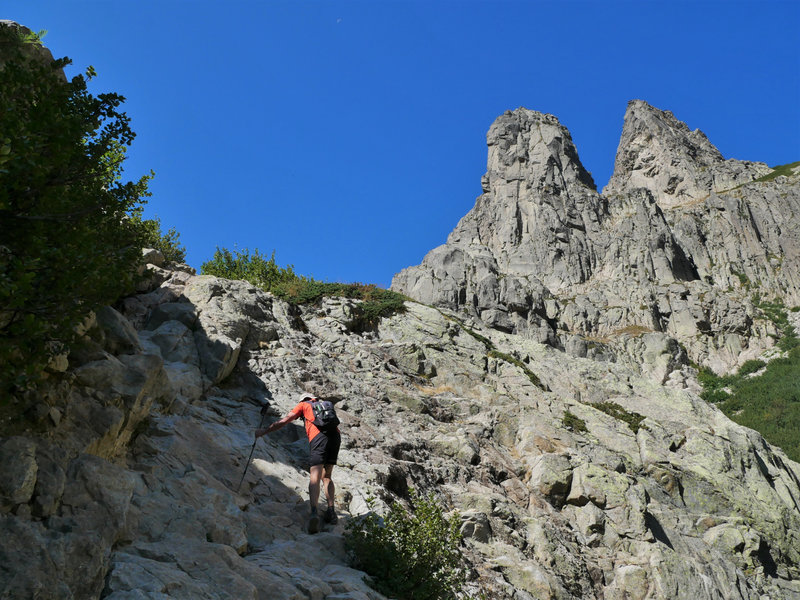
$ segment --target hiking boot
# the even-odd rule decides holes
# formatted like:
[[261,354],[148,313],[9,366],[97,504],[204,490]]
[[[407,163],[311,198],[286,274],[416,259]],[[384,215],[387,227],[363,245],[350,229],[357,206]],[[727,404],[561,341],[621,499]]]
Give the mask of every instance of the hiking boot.
[[318,532],[320,527],[320,519],[317,510],[313,508],[308,524],[308,531],[310,534],[314,534]]
[[328,507],[324,515],[324,519],[326,523],[336,524],[338,520],[338,517],[333,507]]

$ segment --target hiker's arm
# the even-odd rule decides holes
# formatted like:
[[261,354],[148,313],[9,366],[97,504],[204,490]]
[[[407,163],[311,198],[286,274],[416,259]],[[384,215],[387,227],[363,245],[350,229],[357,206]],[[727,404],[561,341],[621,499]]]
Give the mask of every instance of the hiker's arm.
[[270,433],[279,429],[283,427],[290,422],[299,417],[295,412],[291,412],[280,420],[273,423],[265,429],[257,429],[255,433],[255,437],[257,438]]

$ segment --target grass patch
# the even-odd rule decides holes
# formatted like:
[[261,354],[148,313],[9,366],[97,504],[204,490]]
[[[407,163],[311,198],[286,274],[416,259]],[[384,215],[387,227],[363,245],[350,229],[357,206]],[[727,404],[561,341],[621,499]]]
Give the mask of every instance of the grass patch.
[[450,386],[446,385],[432,386],[425,386],[414,384],[417,390],[424,395],[429,396],[435,396],[445,394],[455,394],[455,389]]
[[461,324],[461,329],[484,345],[486,349],[490,351],[494,348],[494,344],[487,338],[481,335],[469,328]]
[[756,182],[764,182],[773,180],[780,176],[789,176],[793,174],[793,169],[797,168],[800,164],[800,161],[791,163],[774,167],[773,166],[773,171],[765,175],[754,180]]
[[534,385],[546,392],[547,388],[542,383],[536,374],[531,371],[522,361],[509,354],[504,353],[494,349],[493,349],[488,352],[488,357],[499,359],[516,366],[520,368]]
[[568,430],[577,432],[586,433],[588,430],[585,421],[577,416],[567,409],[564,413],[562,419],[562,425]]
[[639,325],[631,325],[615,330],[612,335],[615,337],[622,336],[639,337],[647,333],[652,333],[654,329]]
[[647,428],[641,422],[646,418],[638,413],[627,410],[617,403],[609,401],[594,403],[589,405],[613,417],[618,420],[625,422],[634,433],[637,433],[640,428]]
[[[767,441],[782,448],[792,460],[800,461],[800,342],[793,327],[789,324],[786,310],[780,301],[764,302],[756,297],[754,303],[778,328],[781,336],[777,344],[787,355],[766,363],[756,360],[746,361],[734,375],[718,376],[707,370],[701,370],[697,378],[703,387],[702,398],[716,404],[731,420],[760,432]],[[747,376],[761,369],[765,369],[761,375],[753,377]]]
[[492,341],[464,325],[464,323],[457,319],[440,311],[438,312],[447,320],[456,323],[460,329],[475,339],[483,344],[487,351],[493,350],[495,348]]

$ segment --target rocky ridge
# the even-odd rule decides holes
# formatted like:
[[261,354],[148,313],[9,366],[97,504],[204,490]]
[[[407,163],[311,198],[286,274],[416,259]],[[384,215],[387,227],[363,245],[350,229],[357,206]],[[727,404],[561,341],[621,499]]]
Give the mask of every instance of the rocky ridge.
[[441,246],[429,252],[420,265],[403,270],[393,278],[392,288],[422,302],[459,311],[498,330],[520,334],[576,355],[640,362],[641,333],[658,333],[658,344],[675,348],[671,361],[675,369],[692,361],[722,373],[760,355],[773,345],[774,327],[762,314],[754,296],[782,299],[789,306],[800,304],[800,175],[759,180],[773,171],[764,164],[725,159],[700,130],[691,131],[671,113],[658,110],[639,100],[628,104],[613,176],[601,195],[580,162],[569,133],[554,116],[523,109],[508,112],[498,118],[487,133],[488,157],[482,195]]
[[[737,425],[697,397],[695,388],[664,387],[632,365],[572,356],[535,340],[464,320],[460,313],[409,302],[406,313],[383,320],[376,330],[358,334],[346,328],[358,300],[326,299],[316,306],[294,307],[244,282],[197,276],[183,266],[150,266],[150,282],[140,293],[101,311],[86,323],[84,341],[65,361],[53,361],[52,386],[38,397],[36,429],[0,439],[0,529],[0,596],[12,598],[380,599],[348,563],[341,531],[351,517],[365,512],[367,494],[376,496],[380,506],[407,498],[409,487],[435,492],[448,507],[460,511],[471,590],[497,599],[568,598],[800,598],[800,467],[754,432]],[[344,438],[336,479],[340,524],[312,537],[302,529],[307,512],[305,442],[301,426],[293,425],[258,443],[240,493],[235,492],[247,461],[263,403],[271,403],[270,420],[286,413],[305,389],[336,400]]]

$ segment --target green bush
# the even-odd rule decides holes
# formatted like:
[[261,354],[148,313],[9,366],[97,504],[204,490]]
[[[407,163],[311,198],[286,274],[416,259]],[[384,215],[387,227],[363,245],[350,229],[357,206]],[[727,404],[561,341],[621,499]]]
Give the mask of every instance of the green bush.
[[381,318],[405,311],[405,297],[401,294],[369,284],[352,283],[348,284],[322,282],[296,274],[291,266],[281,267],[276,263],[274,251],[269,260],[256,249],[252,254],[248,249],[231,251],[224,248],[217,248],[213,258],[201,266],[201,273],[225,278],[246,280],[290,303],[297,305],[318,303],[323,297],[335,296],[363,300],[353,310],[354,316],[346,325],[350,331],[362,332],[375,327]]
[[758,371],[763,368],[767,364],[761,360],[748,360],[740,367],[737,374],[742,377],[749,375]]
[[280,284],[300,282],[302,278],[295,274],[291,265],[285,268],[280,267],[276,264],[274,251],[269,260],[256,249],[252,253],[247,249],[231,251],[225,248],[217,248],[212,258],[201,265],[201,274],[210,275],[228,279],[245,280],[271,293]]
[[181,263],[185,262],[186,254],[186,249],[180,242],[180,235],[175,228],[170,228],[166,233],[162,232],[161,220],[157,217],[153,219],[142,220],[140,214],[135,214],[133,218],[135,223],[141,228],[142,242],[142,248],[151,248],[159,250],[163,255],[166,261]]
[[577,432],[586,433],[588,430],[585,421],[577,416],[567,409],[564,413],[562,419],[562,424],[566,429]]
[[112,92],[94,96],[87,91],[87,79],[94,76],[93,69],[66,82],[62,69],[72,61],[66,58],[52,61],[43,54],[37,37],[13,26],[0,26],[0,71],[3,80],[0,95],[0,400],[33,387],[50,358],[68,347],[74,337],[74,328],[91,310],[114,301],[131,289],[136,265],[140,261],[142,231],[131,218],[145,200],[149,175],[134,182],[121,180],[126,148],[135,137],[126,114],[118,110],[125,98]]
[[[707,370],[701,370],[697,378],[704,388],[700,396],[707,401],[715,403],[729,418],[762,434],[767,441],[782,448],[790,458],[800,462],[800,342],[793,327],[789,324],[786,310],[781,301],[764,302],[757,296],[752,299],[755,306],[778,327],[781,336],[777,346],[787,353],[785,357],[772,360],[765,365],[764,361],[753,360],[745,362],[735,375],[718,376]],[[765,366],[764,373],[756,377],[746,377]]]
[[451,600],[460,592],[465,578],[460,549],[459,518],[457,514],[447,518],[433,495],[421,496],[411,490],[412,511],[407,510],[399,503],[394,503],[383,519],[374,512],[374,499],[368,498],[369,513],[350,522],[345,531],[345,544],[353,560],[353,566],[366,572],[373,577],[372,584],[377,591],[397,600]]
[[640,428],[647,428],[642,423],[646,417],[638,413],[627,410],[617,403],[609,401],[603,401],[605,402],[593,403],[589,405],[611,416],[628,424],[629,428],[636,434]]

